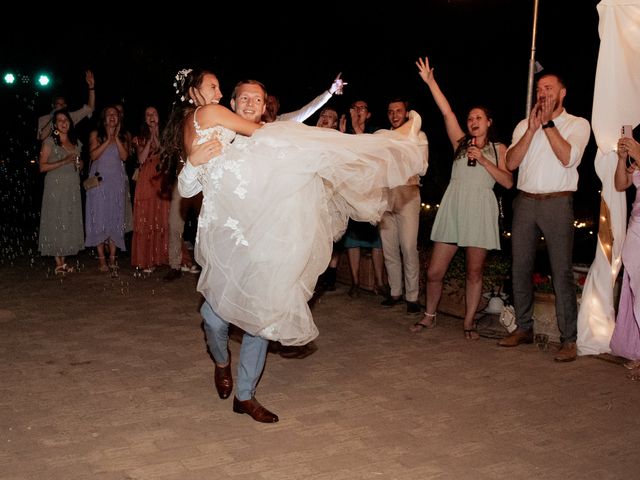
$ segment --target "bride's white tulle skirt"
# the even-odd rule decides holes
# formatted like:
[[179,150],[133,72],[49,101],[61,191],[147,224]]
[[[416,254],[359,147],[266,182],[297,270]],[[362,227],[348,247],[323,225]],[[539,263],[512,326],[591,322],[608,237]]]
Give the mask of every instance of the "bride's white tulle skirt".
[[427,166],[426,142],[420,142],[415,133],[420,127],[420,117],[414,114],[413,134],[408,137],[389,131],[360,135],[348,135],[332,130],[311,127],[295,122],[278,122],[266,125],[255,133],[244,145],[232,146],[206,170],[208,176],[203,184],[204,201],[199,222],[195,255],[202,268],[197,288],[221,317],[250,333],[288,345],[304,345],[319,335],[308,305],[318,277],[327,267],[331,256],[332,242],[343,234],[349,217],[360,221],[377,222],[387,207],[388,188],[406,184],[412,176],[425,173]]

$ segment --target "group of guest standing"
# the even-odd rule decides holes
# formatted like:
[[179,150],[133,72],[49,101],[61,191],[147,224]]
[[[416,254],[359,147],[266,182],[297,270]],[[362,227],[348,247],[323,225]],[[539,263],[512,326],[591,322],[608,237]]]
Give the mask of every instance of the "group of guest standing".
[[[87,184],[84,223],[82,216],[81,172],[83,171],[82,148],[74,123],[90,116],[95,104],[95,85],[92,72],[86,72],[89,89],[89,104],[74,112],[70,112],[63,97],[55,97],[52,113],[40,118],[37,136],[42,140],[39,158],[40,170],[45,174],[39,237],[39,250],[42,255],[55,257],[55,275],[64,275],[73,271],[73,267],[65,261],[68,256],[75,255],[86,247],[96,247],[99,271],[106,272],[117,268],[117,251],[126,249],[125,234],[132,230],[131,265],[150,273],[158,266],[169,264],[169,216],[173,187],[166,182],[166,172],[160,168],[160,135],[158,110],[154,107],[147,107],[139,134],[133,138],[123,127],[123,111],[120,105],[109,105],[102,110],[95,130],[90,133],[88,154],[90,159]],[[182,232],[184,221],[178,227],[178,273],[181,269],[197,272],[188,255],[183,253]],[[136,185],[132,212],[128,177],[125,170],[125,163],[133,153],[138,165],[134,178]]]

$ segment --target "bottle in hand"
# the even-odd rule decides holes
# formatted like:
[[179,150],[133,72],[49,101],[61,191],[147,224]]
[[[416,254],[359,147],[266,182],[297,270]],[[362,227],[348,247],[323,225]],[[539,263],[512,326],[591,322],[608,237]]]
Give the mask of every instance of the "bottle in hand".
[[[468,157],[468,160],[467,165],[475,168],[477,161],[478,160]],[[476,139],[474,138],[476,137],[472,137],[469,142],[469,146],[475,146]]]

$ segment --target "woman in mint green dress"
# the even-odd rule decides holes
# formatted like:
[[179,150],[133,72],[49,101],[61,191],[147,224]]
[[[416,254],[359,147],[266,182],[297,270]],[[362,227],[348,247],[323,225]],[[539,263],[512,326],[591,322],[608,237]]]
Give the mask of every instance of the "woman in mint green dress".
[[483,270],[488,249],[499,249],[498,207],[493,188],[496,181],[507,189],[513,186],[512,174],[506,167],[506,146],[492,141],[490,132],[493,121],[487,109],[483,107],[474,107],[469,112],[466,120],[467,132],[463,131],[447,100],[434,78],[433,72],[426,57],[416,62],[421,77],[429,88],[444,118],[447,133],[455,152],[451,179],[440,205],[432,230],[431,239],[434,243],[427,274],[426,301],[426,310],[423,318],[411,327],[412,332],[417,333],[436,326],[436,310],[442,294],[443,280],[450,263],[458,249],[462,247],[466,249],[466,275],[465,314],[463,329],[465,338],[471,340],[479,338],[475,325],[474,318],[481,298]]
[[81,143],[77,137],[71,117],[67,110],[62,110],[55,113],[53,125],[54,129],[50,137],[46,138],[42,145],[39,158],[40,172],[46,173],[44,183],[39,234],[39,250],[42,256],[55,256],[55,275],[64,275],[74,269],[65,263],[66,256],[75,255],[84,248],[84,238],[79,171],[83,165],[80,159]]

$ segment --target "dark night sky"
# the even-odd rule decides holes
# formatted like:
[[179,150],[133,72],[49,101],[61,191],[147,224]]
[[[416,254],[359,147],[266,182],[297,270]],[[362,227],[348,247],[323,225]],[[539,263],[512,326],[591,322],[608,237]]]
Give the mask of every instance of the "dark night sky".
[[[318,12],[306,15],[266,3],[257,7],[246,4],[224,8],[211,2],[208,12],[201,4],[192,2],[166,12],[154,10],[160,21],[151,21],[151,11],[95,4],[90,8],[104,10],[88,17],[61,8],[46,14],[17,15],[0,32],[0,66],[31,76],[40,68],[49,69],[56,81],[50,91],[38,93],[30,86],[21,88],[30,111],[17,113],[34,132],[36,116],[49,111],[52,92],[64,94],[73,108],[86,100],[85,68],[95,70],[98,109],[115,100],[124,99],[129,129],[137,130],[145,105],[154,104],[165,114],[171,103],[173,77],[178,69],[193,66],[206,67],[217,73],[227,97],[236,81],[248,77],[260,79],[280,98],[283,112],[295,109],[327,88],[338,71],[348,83],[344,97],[333,100],[340,109],[356,97],[368,99],[374,113],[374,124],[386,128],[385,101],[399,94],[407,96],[423,117],[423,127],[430,140],[431,161],[426,180],[427,190],[441,193],[449,174],[451,153],[441,117],[427,89],[418,76],[414,62],[418,56],[428,55],[440,84],[457,114],[462,117],[470,106],[483,103],[493,110],[499,136],[508,145],[514,125],[524,116],[532,26],[533,0],[426,0],[415,2],[395,2],[385,8],[359,7],[351,3],[319,2],[300,4],[300,8]],[[599,40],[596,0],[540,0],[536,58],[546,70],[558,70],[568,83],[567,110],[590,119]],[[589,194],[588,204],[597,205],[597,181],[592,167],[595,151],[592,144],[581,165],[581,190]],[[0,99],[14,98],[5,86]],[[53,23],[76,26],[50,28]],[[344,11],[361,8],[357,14]],[[5,113],[5,120],[15,118]]]
[[[363,7],[359,14],[346,13],[339,3],[309,3],[304,6],[320,15],[303,15],[265,4],[260,8],[240,8],[225,10],[212,3],[210,9],[216,21],[203,22],[197,28],[188,20],[209,14],[197,4],[184,5],[183,11],[153,12],[164,19],[152,23],[148,11],[110,10],[84,18],[72,12],[58,12],[38,18],[18,16],[17,24],[2,30],[2,62],[29,75],[39,68],[48,68],[57,80],[52,90],[63,93],[78,103],[85,100],[83,69],[90,68],[96,72],[99,106],[122,97],[130,107],[129,117],[140,118],[143,106],[150,102],[162,107],[171,103],[171,82],[177,69],[195,65],[211,68],[219,75],[224,92],[228,94],[236,81],[247,76],[259,79],[282,100],[283,111],[295,108],[327,87],[339,70],[350,84],[344,101],[354,96],[366,96],[377,112],[377,123],[385,126],[384,103],[392,94],[405,93],[426,116],[425,124],[441,123],[433,102],[416,73],[415,60],[419,55],[430,55],[439,81],[459,115],[472,104],[485,103],[494,109],[502,130],[508,137],[516,121],[523,116],[531,37],[533,0],[423,0],[421,8],[410,8],[407,1],[387,8]],[[573,112],[586,116],[590,115],[598,42],[596,0],[540,0],[537,58],[545,68],[559,68],[571,85],[567,104]],[[77,29],[50,28],[52,16],[63,15]],[[39,97],[36,108],[47,110],[50,94]],[[29,18],[28,25],[21,25],[20,18]],[[33,31],[43,30],[39,39]]]

